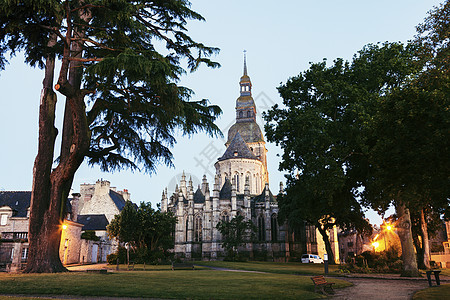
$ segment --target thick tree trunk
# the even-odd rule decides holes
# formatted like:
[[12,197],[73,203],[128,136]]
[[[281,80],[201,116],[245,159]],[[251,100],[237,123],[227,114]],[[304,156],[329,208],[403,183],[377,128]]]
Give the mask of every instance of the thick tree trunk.
[[418,268],[421,269],[425,269],[425,267],[423,263],[423,253],[422,244],[420,243],[419,236],[416,232],[412,231],[413,237],[413,241],[416,251],[417,258],[418,264]]
[[325,245],[326,251],[328,255],[328,263],[331,264],[335,264],[334,252],[333,252],[330,241],[327,233],[327,229],[321,228],[323,227],[319,224],[316,225],[321,235]]
[[422,209],[420,212],[420,223],[421,227],[422,243],[422,251],[423,257],[422,255],[421,260],[422,258],[421,265],[423,261],[423,266],[427,269],[431,269],[430,260],[430,253],[429,240],[427,226],[427,222],[426,222],[424,210]]
[[[89,148],[90,139],[83,93],[80,91],[82,68],[78,62],[70,63],[71,51],[77,56],[81,56],[82,50],[82,44],[77,43],[74,47],[71,42],[72,34],[69,3],[66,7],[68,24],[64,54],[56,89],[66,96],[66,108],[64,122],[64,126],[59,165],[52,171],[52,167],[56,134],[54,126],[56,97],[52,89],[54,69],[54,56],[47,59],[46,72],[43,92],[41,96],[41,106],[39,124],[39,148],[35,163],[29,233],[30,249],[26,272],[57,272],[66,271],[59,258],[59,250],[61,234],[61,224],[64,218],[67,198],[76,171],[82,163]],[[80,10],[79,13],[90,18],[89,10]],[[51,42],[57,43],[54,35],[49,42],[50,47]]]
[[[59,272],[67,270],[62,265],[59,256],[59,250],[61,230],[60,226],[61,220],[59,212],[61,209],[61,205],[60,201],[54,201],[52,194],[52,183],[50,179],[53,161],[55,140],[57,135],[57,130],[54,125],[55,119],[55,113],[57,98],[55,93],[52,88],[53,82],[55,59],[54,55],[49,55],[46,60],[45,74],[40,102],[39,121],[39,134],[38,153],[36,157],[33,172],[33,180],[30,209],[30,215],[28,236],[29,240],[29,250],[27,267],[24,271],[28,273],[55,272]],[[48,45],[50,47],[54,46],[56,42],[56,37],[55,35],[50,38]]]
[[401,243],[402,251],[402,259],[403,263],[401,276],[408,277],[415,277],[420,275],[417,265],[416,255],[414,249],[412,234],[411,229],[411,223],[409,209],[405,205],[401,203],[396,203],[396,211],[398,216],[397,229],[397,233],[399,237]]

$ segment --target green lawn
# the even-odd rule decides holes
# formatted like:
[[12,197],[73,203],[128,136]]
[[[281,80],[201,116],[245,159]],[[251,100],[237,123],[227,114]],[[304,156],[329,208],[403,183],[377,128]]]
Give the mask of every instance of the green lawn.
[[[120,297],[144,297],[153,298],[230,299],[312,299],[323,298],[322,295],[314,293],[313,283],[308,276],[297,276],[282,274],[270,274],[227,272],[210,270],[176,271],[158,270],[160,271],[135,271],[101,274],[96,274],[80,272],[76,272],[57,274],[0,274],[0,294],[51,295],[109,296]],[[344,287],[351,284],[338,279],[332,278],[328,280],[336,283],[336,288]]]
[[450,299],[450,284],[447,284],[439,286],[435,286],[419,291],[413,295],[413,300],[433,300]]
[[[265,262],[236,262],[214,261],[197,261],[193,264],[200,265],[209,266],[233,269],[266,272],[270,273],[287,274],[321,275],[325,274],[324,273],[324,264],[305,264],[294,262],[287,263]],[[337,265],[329,265],[329,275],[340,274]]]

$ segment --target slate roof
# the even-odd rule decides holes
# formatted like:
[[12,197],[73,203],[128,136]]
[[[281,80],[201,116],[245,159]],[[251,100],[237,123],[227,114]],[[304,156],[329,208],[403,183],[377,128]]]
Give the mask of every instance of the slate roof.
[[[10,207],[13,211],[13,217],[27,217],[28,211],[29,206],[30,208],[31,198],[31,191],[0,191],[0,207],[5,206]],[[66,213],[72,213],[72,206],[69,201],[66,201]],[[69,200],[72,198],[68,199]]]
[[194,203],[205,203],[205,197],[202,192],[200,188],[198,188],[196,192],[194,194]]
[[84,225],[82,229],[82,230],[86,231],[87,230],[106,230],[106,227],[109,223],[105,215],[103,214],[96,214],[94,215],[79,215],[77,221],[77,223],[83,224]]
[[238,122],[232,125],[228,131],[228,138],[227,143],[231,143],[237,133],[239,132],[243,139],[247,143],[264,142],[263,134],[259,126],[255,121],[251,120],[252,121]]
[[225,180],[225,182],[219,194],[219,199],[231,199],[231,194],[232,186],[230,181],[227,177]]
[[220,161],[232,158],[242,158],[253,159],[257,160],[257,158],[248,147],[244,140],[241,136],[239,132],[237,132],[230,144],[223,155],[223,156],[218,159]]
[[[255,203],[265,202],[265,197],[266,187],[265,187],[261,194],[256,196],[253,198]],[[272,202],[276,202],[276,199],[270,190],[269,188],[269,201]]]
[[118,209],[120,210],[121,212],[124,207],[126,202],[121,194],[118,193],[112,190],[110,190],[109,193],[110,196],[113,201]]
[[30,205],[31,197],[31,191],[0,191],[0,207],[6,206],[10,207],[13,211],[13,217],[27,217],[27,211]]

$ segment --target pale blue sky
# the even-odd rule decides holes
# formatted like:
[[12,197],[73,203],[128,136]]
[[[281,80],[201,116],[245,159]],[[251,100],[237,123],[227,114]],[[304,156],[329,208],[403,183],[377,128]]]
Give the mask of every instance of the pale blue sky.
[[[307,69],[310,62],[316,62],[326,58],[330,61],[337,58],[349,59],[366,44],[389,41],[406,41],[414,37],[416,25],[422,22],[428,10],[442,2],[437,0],[391,0],[367,1],[363,0],[285,1],[222,1],[192,0],[192,8],[206,17],[206,22],[192,22],[188,24],[189,33],[193,38],[206,44],[221,48],[221,53],[214,58],[223,66],[217,70],[204,67],[194,73],[188,73],[182,80],[181,84],[191,88],[196,92],[193,99],[207,98],[222,108],[223,114],[218,122],[220,128],[225,129],[234,122],[235,101],[239,95],[238,83],[243,69],[243,49],[247,50],[248,71],[253,85],[253,96],[260,112],[281,101],[276,89],[281,83]],[[19,54],[0,75],[1,106],[0,115],[0,190],[31,190],[33,161],[37,151],[38,109],[42,78],[42,70],[30,68],[23,63],[23,58]],[[224,141],[220,139],[212,139],[201,133],[191,138],[180,137],[173,151],[175,170],[161,165],[157,173],[150,176],[144,173],[124,171],[111,174],[101,172],[84,164],[77,173],[72,189],[79,191],[79,183],[92,183],[101,178],[108,180],[119,189],[129,189],[133,202],[150,201],[155,205],[159,202],[163,188],[173,186],[174,178],[184,170],[199,179],[206,173],[209,183],[213,181],[215,159],[225,152]],[[278,192],[280,181],[284,181],[283,174],[278,171],[279,160],[276,155],[282,151],[274,145],[268,144],[268,153],[270,186],[274,194]],[[64,99],[59,97],[57,123],[61,124]],[[369,213],[372,222],[381,222],[374,213]]]

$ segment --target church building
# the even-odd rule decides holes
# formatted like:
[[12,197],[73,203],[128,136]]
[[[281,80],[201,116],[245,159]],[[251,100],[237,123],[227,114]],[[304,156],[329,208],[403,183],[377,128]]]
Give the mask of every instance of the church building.
[[[256,121],[256,107],[252,95],[252,84],[247,72],[246,60],[244,56],[244,68],[243,75],[240,79],[240,95],[236,101],[236,122],[229,128],[225,151],[215,164],[216,173],[211,191],[207,178],[203,176],[202,184],[195,189],[190,178],[188,182],[184,173],[173,194],[169,195],[166,187],[162,194],[161,207],[162,211],[172,211],[178,219],[174,236],[175,240],[174,253],[177,258],[184,259],[198,259],[211,260],[222,259],[225,254],[221,242],[221,234],[215,227],[221,220],[228,221],[238,215],[243,216],[246,221],[251,220],[257,229],[256,240],[246,243],[239,252],[245,253],[251,258],[269,259],[286,261],[293,252],[299,256],[303,253],[317,253],[316,230],[313,226],[305,226],[304,230],[294,238],[294,234],[288,232],[287,225],[280,225],[278,221],[278,204],[276,198],[269,188],[269,175],[267,165],[267,152],[263,133]],[[284,188],[280,182],[280,192]],[[314,239],[308,238],[314,235]]]

